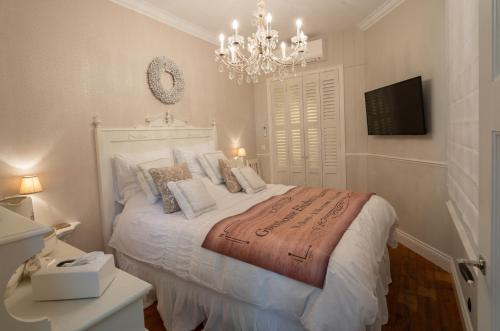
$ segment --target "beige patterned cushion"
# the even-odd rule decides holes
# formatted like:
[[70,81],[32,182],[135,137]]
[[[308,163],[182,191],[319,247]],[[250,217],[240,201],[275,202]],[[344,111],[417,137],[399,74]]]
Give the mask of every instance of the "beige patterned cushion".
[[231,173],[231,168],[235,167],[235,165],[230,160],[224,159],[220,159],[218,160],[220,169],[225,185],[229,192],[233,193],[240,192],[242,189],[241,185],[238,182],[236,178],[232,172]]
[[168,182],[171,182],[188,179],[192,178],[191,173],[186,163],[183,164],[175,166],[160,168],[155,168],[149,169],[149,173],[150,173],[157,188],[161,195],[163,203],[164,213],[171,213],[181,210],[172,192],[168,187]]

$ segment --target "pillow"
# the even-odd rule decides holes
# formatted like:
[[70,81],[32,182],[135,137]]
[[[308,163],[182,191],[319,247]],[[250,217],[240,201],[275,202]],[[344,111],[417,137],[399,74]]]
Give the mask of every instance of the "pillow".
[[246,166],[241,168],[232,168],[231,171],[235,176],[245,192],[248,193],[255,193],[263,190],[266,188],[266,184],[251,167]]
[[177,164],[187,163],[188,167],[192,174],[198,174],[205,175],[205,173],[199,162],[197,155],[205,152],[214,150],[212,143],[202,143],[193,146],[181,148],[175,148],[174,153],[175,159]]
[[149,171],[150,169],[155,168],[162,168],[166,167],[173,166],[173,159],[166,158],[162,158],[156,160],[144,162],[137,165],[137,178],[141,188],[145,194],[149,203],[153,204],[160,198],[160,194]]
[[123,203],[133,194],[140,191],[141,189],[137,179],[137,164],[148,161],[164,158],[172,160],[173,165],[173,156],[172,149],[168,148],[165,148],[160,150],[134,153],[121,153],[114,155],[113,159],[115,182],[115,187],[118,194],[118,202]]
[[237,179],[234,175],[231,170],[232,167],[236,168],[235,162],[231,162],[231,160],[218,159],[220,160],[218,160],[221,172],[221,173],[223,177],[225,185],[229,192],[233,193],[240,192],[242,189],[241,185],[239,184]]
[[222,175],[218,160],[227,160],[227,158],[222,151],[216,151],[214,152],[210,152],[201,154],[198,158],[202,167],[214,184],[221,184],[224,179]]
[[184,164],[176,166],[160,168],[155,168],[149,169],[149,172],[152,177],[155,184],[157,188],[161,195],[163,203],[163,208],[165,213],[171,213],[181,210],[173,194],[168,187],[168,183],[186,179],[192,178],[191,174],[188,168],[187,164]]
[[197,178],[195,179],[190,179],[173,182],[169,182],[168,185],[169,189],[173,192],[174,196],[183,212],[188,219],[192,219],[204,213],[215,209],[217,204],[207,190],[201,179]]

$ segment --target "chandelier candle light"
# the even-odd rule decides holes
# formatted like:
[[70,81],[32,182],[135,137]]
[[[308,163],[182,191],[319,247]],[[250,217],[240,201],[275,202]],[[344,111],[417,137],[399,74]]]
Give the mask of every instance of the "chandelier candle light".
[[277,48],[279,44],[278,32],[271,29],[272,17],[271,13],[266,13],[265,4],[265,0],[257,0],[257,11],[255,14],[254,24],[257,28],[256,32],[249,36],[245,44],[245,38],[238,33],[239,24],[237,20],[232,21],[233,34],[227,38],[227,43],[224,34],[219,34],[220,48],[215,51],[216,55],[216,60],[219,64],[219,71],[223,72],[225,66],[229,72],[228,76],[230,80],[237,78],[238,84],[242,84],[245,75],[247,83],[258,82],[258,76],[272,73],[278,76],[279,80],[283,80],[288,72],[295,70],[296,65],[306,66],[305,55],[307,48],[307,37],[302,30],[302,20],[296,19],[296,35],[290,39],[290,50],[287,55],[287,44],[283,40],[280,45],[281,49],[281,55]]

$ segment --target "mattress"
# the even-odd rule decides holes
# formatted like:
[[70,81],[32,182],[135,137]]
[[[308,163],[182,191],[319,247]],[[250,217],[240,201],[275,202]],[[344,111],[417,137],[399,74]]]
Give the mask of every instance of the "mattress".
[[167,271],[179,278],[207,288],[220,294],[257,307],[262,310],[275,312],[292,320],[298,320],[308,330],[329,330],[333,324],[336,330],[364,330],[366,325],[372,325],[379,315],[379,304],[376,291],[379,278],[379,266],[383,259],[387,243],[395,243],[392,237],[397,218],[393,208],[380,196],[372,196],[345,233],[331,256],[323,290],[252,265],[203,249],[201,245],[207,233],[219,220],[242,212],[254,205],[272,196],[285,193],[292,187],[283,185],[268,185],[266,189],[255,194],[229,193],[223,185],[213,185],[207,177],[202,180],[217,203],[217,209],[188,221],[182,213],[164,214],[161,203],[152,205],[148,203],[144,194],[139,193],[128,200],[121,215],[117,219],[109,245],[118,251],[137,260]]

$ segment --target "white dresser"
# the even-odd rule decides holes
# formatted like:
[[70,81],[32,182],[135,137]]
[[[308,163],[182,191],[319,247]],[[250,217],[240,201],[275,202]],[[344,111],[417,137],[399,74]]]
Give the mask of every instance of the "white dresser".
[[[22,282],[16,290],[4,301],[8,312],[17,319],[27,321],[46,317],[51,321],[49,330],[54,331],[90,330],[95,331],[145,331],[142,298],[151,290],[151,285],[118,269],[116,277],[100,298],[57,301],[36,302],[32,298],[31,284],[27,281]],[[85,253],[62,241],[58,241],[56,249],[50,256],[57,258],[75,258]],[[36,326],[33,330],[39,330]]]

